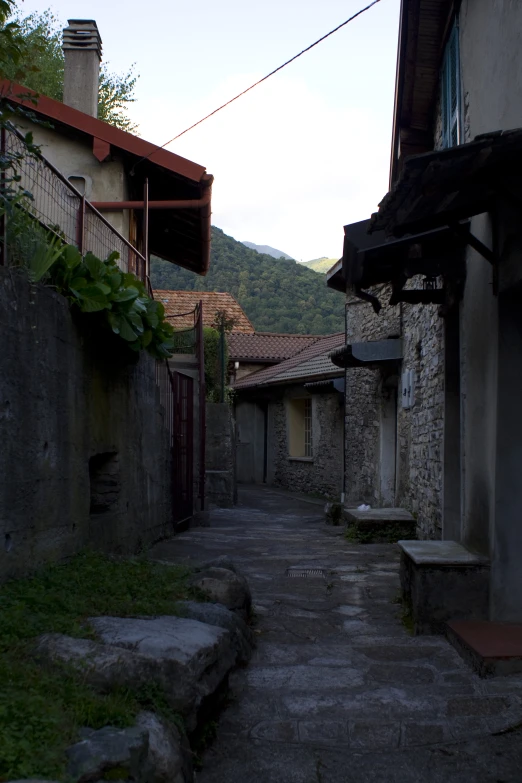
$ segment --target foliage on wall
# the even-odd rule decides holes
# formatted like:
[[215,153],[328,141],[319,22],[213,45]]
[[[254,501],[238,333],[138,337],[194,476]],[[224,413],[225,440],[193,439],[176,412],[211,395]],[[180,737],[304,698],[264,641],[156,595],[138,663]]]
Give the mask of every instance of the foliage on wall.
[[121,271],[117,264],[118,253],[113,252],[103,261],[91,253],[82,256],[77,248],[67,244],[50,266],[48,273],[50,282],[57,290],[68,298],[72,306],[84,313],[99,313],[103,318],[103,322],[134,351],[145,350],[157,359],[165,359],[171,357],[174,346],[174,329],[165,319],[165,311],[162,303],[151,298],[147,293],[141,280],[132,273]]

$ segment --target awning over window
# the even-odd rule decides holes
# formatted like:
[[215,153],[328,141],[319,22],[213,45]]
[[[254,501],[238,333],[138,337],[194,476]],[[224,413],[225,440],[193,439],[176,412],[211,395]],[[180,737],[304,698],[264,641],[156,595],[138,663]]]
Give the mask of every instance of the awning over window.
[[395,364],[402,359],[402,340],[397,338],[383,340],[362,342],[348,344],[331,352],[329,356],[332,362],[337,366],[343,368],[366,367],[370,368],[388,364]]
[[398,237],[455,224],[462,220],[491,210],[500,191],[519,200],[520,180],[522,173],[522,128],[508,131],[498,131],[477,136],[473,142],[442,150],[405,158],[400,176],[395,186],[384,198],[377,212],[371,217],[370,232],[381,232]]

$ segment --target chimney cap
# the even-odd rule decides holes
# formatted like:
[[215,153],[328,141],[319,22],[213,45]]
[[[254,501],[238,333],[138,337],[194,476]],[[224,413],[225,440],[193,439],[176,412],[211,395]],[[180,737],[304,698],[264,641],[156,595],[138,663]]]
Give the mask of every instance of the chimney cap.
[[63,29],[63,37],[62,50],[96,50],[101,61],[102,53],[102,40],[95,20],[83,19],[68,19],[68,27]]

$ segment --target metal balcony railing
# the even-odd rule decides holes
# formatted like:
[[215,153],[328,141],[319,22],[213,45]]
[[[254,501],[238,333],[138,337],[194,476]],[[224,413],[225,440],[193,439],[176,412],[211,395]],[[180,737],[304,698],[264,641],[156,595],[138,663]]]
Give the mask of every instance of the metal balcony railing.
[[[0,151],[3,158],[8,154],[17,156],[14,173],[21,178],[16,186],[28,194],[18,203],[44,228],[62,238],[64,242],[77,246],[83,255],[90,251],[103,260],[115,250],[119,255],[118,264],[123,271],[132,272],[145,281],[147,265],[145,257],[120,233],[111,224],[42,154],[28,152],[23,137],[15,128],[1,130]],[[0,263],[9,263],[9,249],[4,247]]]

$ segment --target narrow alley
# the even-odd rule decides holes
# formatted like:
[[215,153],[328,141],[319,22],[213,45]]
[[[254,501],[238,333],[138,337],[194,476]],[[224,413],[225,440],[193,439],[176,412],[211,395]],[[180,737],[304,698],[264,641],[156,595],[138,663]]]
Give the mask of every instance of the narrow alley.
[[252,588],[258,646],[249,665],[231,675],[229,705],[220,715],[216,739],[204,755],[202,770],[196,774],[199,783],[319,783],[419,781],[491,781],[496,783],[522,780],[522,748],[516,727],[522,722],[522,675],[484,680],[475,675],[445,639],[439,636],[411,637],[400,615],[397,547],[387,544],[353,545],[343,537],[344,528],[324,524],[322,504],[303,500],[286,492],[257,488],[241,488],[238,507],[212,511],[210,528],[195,528],[155,547],[152,557],[173,562],[201,562],[226,553],[247,577]]

